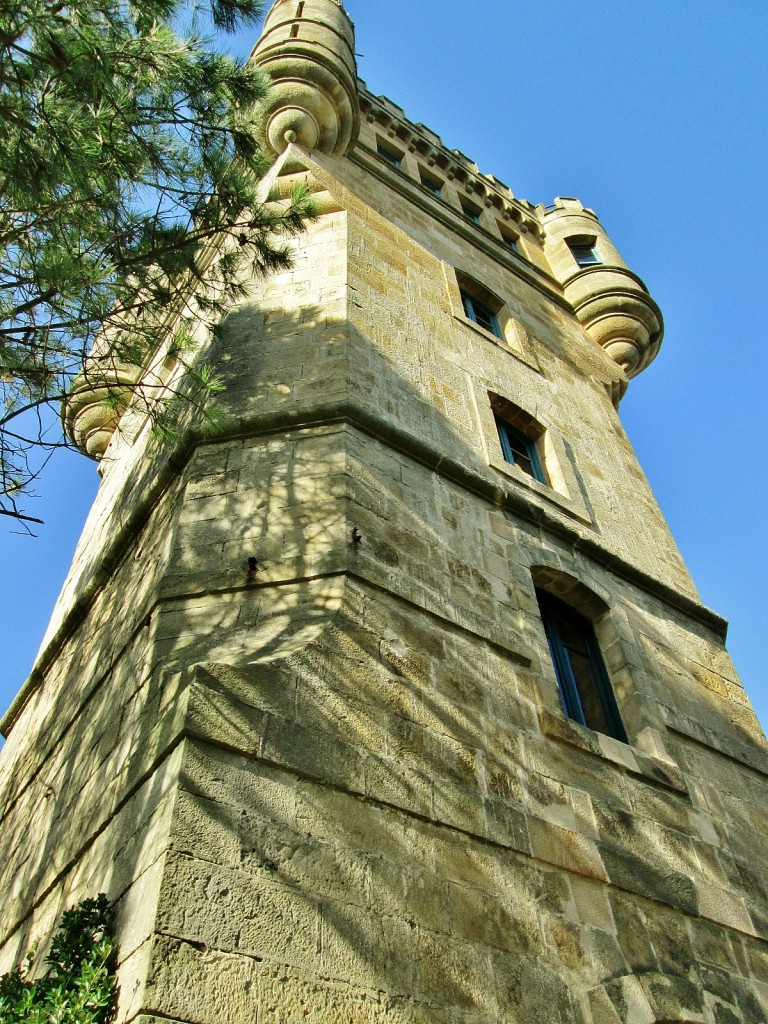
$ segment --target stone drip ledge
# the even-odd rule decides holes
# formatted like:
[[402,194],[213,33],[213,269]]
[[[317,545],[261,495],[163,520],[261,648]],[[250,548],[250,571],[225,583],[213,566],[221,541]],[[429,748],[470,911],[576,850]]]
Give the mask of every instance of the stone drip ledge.
[[661,706],[662,715],[669,729],[687,741],[692,741],[697,744],[716,751],[722,755],[747,767],[763,776],[768,777],[768,749],[742,742],[736,739],[725,736],[708,728],[678,711],[667,706]]
[[372,151],[361,145],[347,158],[410,202],[422,207],[453,233],[459,235],[469,243],[506,268],[512,265],[517,275],[563,309],[572,314],[574,310],[564,297],[558,283],[542,269],[521,257],[516,257],[497,239],[481,226],[467,221],[451,204],[428,193],[404,172],[398,170],[389,165],[383,166]]
[[636,776],[645,782],[671,791],[691,800],[690,793],[681,770],[673,763],[651,755],[611,737],[597,733],[590,729],[539,707],[539,720],[543,734],[559,743],[575,747],[612,764],[619,769]]

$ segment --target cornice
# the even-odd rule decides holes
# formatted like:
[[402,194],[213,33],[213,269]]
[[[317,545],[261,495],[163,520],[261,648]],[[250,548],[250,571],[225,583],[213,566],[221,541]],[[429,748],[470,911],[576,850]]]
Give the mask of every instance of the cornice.
[[381,161],[376,154],[362,143],[357,146],[346,158],[381,181],[404,198],[425,210],[430,216],[448,228],[453,235],[457,235],[507,269],[512,268],[517,275],[573,316],[574,310],[563,296],[560,284],[543,270],[521,256],[514,255],[501,241],[482,227],[469,221],[449,203],[431,193],[403,171]]
[[494,176],[483,174],[476,163],[456,149],[449,149],[438,135],[422,124],[409,121],[403,110],[386,97],[375,95],[369,92],[365,82],[358,78],[361,117],[371,123],[378,124],[430,167],[437,167],[450,180],[458,181],[469,194],[474,194],[490,207],[495,207],[501,217],[514,223],[519,230],[529,231],[543,241],[544,230],[540,220],[539,209],[526,200],[516,198],[510,188]]

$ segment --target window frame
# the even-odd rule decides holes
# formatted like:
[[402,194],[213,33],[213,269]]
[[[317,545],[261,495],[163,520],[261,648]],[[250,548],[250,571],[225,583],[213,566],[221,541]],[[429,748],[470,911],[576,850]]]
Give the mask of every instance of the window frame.
[[499,228],[499,233],[506,249],[519,257],[525,258],[520,242],[519,236],[511,233],[503,228]]
[[386,163],[402,171],[403,155],[392,149],[382,142],[377,140],[377,153]]
[[[549,593],[537,589],[537,597],[564,712],[569,719],[600,733],[611,737],[621,742],[628,743],[627,735],[592,622],[571,606]],[[607,731],[588,721],[582,698],[566,645],[557,622],[557,617],[566,619],[571,627],[576,629],[584,643],[596,693],[607,725]]]
[[[517,467],[522,472],[548,487],[551,485],[538,452],[536,440],[531,439],[496,413],[494,417],[505,462]],[[531,473],[515,458],[513,442],[523,449],[524,454],[531,466]]]
[[604,260],[597,245],[597,240],[588,238],[570,238],[565,240],[571,255],[576,263],[582,270],[593,266],[604,265]]
[[[482,329],[487,331],[501,341],[505,340],[497,314],[487,304],[474,296],[464,288],[460,286],[460,293],[465,316],[473,323]],[[478,317],[488,321],[489,327]]]
[[482,222],[481,217],[482,213],[482,209],[470,201],[461,197],[460,202],[463,215],[471,222],[479,226],[482,226]]
[[419,176],[420,184],[435,197],[439,198],[443,198],[442,189],[443,191],[443,183],[435,177],[419,168]]

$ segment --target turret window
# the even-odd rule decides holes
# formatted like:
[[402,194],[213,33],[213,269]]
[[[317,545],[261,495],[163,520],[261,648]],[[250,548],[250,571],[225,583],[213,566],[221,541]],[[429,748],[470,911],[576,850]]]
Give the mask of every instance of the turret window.
[[595,239],[573,238],[566,240],[568,246],[572,255],[578,266],[583,268],[591,266],[603,264],[604,261],[597,247]]
[[542,591],[536,591],[565,714],[572,720],[623,742],[628,741],[611,685],[591,622],[562,601]]
[[478,299],[462,290],[461,295],[464,311],[467,318],[479,326],[491,333],[496,337],[503,340],[503,336],[497,316],[488,306]]

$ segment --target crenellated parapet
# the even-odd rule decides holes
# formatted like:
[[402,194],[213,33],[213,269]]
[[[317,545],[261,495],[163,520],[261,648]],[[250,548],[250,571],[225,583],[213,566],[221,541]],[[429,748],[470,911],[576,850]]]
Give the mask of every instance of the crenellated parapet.
[[271,77],[273,84],[263,109],[265,144],[273,154],[278,155],[292,142],[307,149],[342,155],[350,151],[356,143],[359,129],[359,112],[354,35],[354,26],[338,0],[277,0],[267,16],[262,34],[251,56],[252,60]]
[[641,279],[628,268],[594,213],[574,198],[557,198],[553,207],[542,211],[542,220],[545,230],[545,250],[552,272],[563,288],[564,295],[590,336],[608,353],[630,378],[640,373],[657,355],[663,335],[662,314]]
[[385,96],[377,96],[368,90],[362,79],[359,83],[361,117],[364,122],[373,126],[377,133],[411,153],[428,168],[432,169],[501,220],[509,223],[517,233],[528,233],[539,241],[543,239],[543,231],[536,208],[526,200],[515,196],[511,189],[495,176],[483,174],[477,163],[457,149],[450,149],[440,137],[423,124],[411,122],[402,109]]

